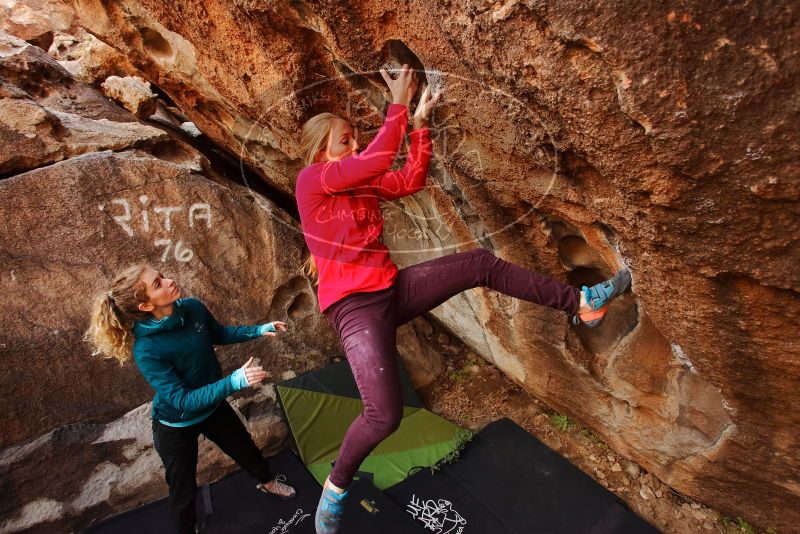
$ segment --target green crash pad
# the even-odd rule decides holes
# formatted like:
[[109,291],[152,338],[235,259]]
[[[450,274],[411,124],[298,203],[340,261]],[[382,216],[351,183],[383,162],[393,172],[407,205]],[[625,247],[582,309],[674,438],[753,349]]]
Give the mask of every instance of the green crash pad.
[[[343,361],[280,383],[276,388],[300,458],[321,485],[330,472],[348,427],[364,408],[347,360]],[[400,427],[377,447],[363,462],[357,476],[369,478],[373,485],[382,490],[402,481],[417,468],[433,466],[461,447],[471,433],[424,409],[398,357],[397,359],[403,386],[404,410]]]

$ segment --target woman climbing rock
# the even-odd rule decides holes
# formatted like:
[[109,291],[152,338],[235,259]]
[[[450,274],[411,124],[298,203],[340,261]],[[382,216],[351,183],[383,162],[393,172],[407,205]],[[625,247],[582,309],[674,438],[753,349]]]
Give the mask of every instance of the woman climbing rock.
[[430,85],[424,90],[414,114],[408,158],[402,169],[389,171],[407,129],[409,105],[417,88],[416,75],[404,64],[395,79],[381,69],[393,99],[382,127],[367,148],[359,154],[354,128],[347,120],[329,113],[318,114],[305,123],[302,134],[302,148],[306,165],[296,181],[296,197],[305,238],[310,251],[308,271],[317,276],[319,307],[337,330],[364,404],[363,413],[349,426],[333,469],[324,485],[315,520],[318,534],[331,534],[338,531],[348,487],[364,458],[399,425],[403,413],[400,377],[395,357],[396,328],[464,291],[481,285],[517,298],[564,311],[584,326],[595,327],[603,320],[609,301],[626,290],[631,277],[624,268],[609,280],[592,287],[576,288],[503,260],[483,248],[452,254],[398,270],[382,240],[383,219],[379,202],[417,193],[425,187],[432,146],[428,122],[441,94],[431,94]]
[[96,298],[86,340],[94,347],[94,353],[117,359],[121,364],[133,358],[142,374],[155,391],[152,408],[152,424],[154,445],[164,465],[169,492],[169,502],[177,530],[180,534],[195,533],[195,506],[198,436],[202,433],[259,482],[257,489],[287,499],[295,496],[295,489],[284,483],[285,477],[271,475],[268,464],[243,424],[225,399],[235,391],[257,384],[267,378],[267,373],[251,359],[230,375],[224,377],[212,345],[239,343],[275,334],[286,329],[285,323],[278,321],[254,326],[221,326],[201,301],[193,298],[181,298],[181,288],[173,281],[146,264],[128,268],[115,277],[111,289]]

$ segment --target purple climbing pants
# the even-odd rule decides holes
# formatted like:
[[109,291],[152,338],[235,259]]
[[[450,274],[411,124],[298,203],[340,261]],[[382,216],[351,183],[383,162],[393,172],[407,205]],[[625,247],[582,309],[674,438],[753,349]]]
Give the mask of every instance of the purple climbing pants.
[[337,487],[347,488],[361,463],[379,443],[397,429],[402,417],[403,403],[399,371],[396,360],[396,329],[401,325],[427,312],[463,291],[480,286],[487,287],[507,295],[574,314],[579,306],[579,289],[498,258],[486,249],[475,249],[438,258],[399,270],[394,285],[380,291],[351,293],[328,307],[324,312],[338,333],[364,404],[364,410],[347,431],[330,479]]

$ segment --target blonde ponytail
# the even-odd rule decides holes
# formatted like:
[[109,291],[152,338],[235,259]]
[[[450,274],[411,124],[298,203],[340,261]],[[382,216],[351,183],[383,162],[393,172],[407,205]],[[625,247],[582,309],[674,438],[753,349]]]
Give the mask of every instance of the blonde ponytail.
[[314,284],[318,284],[318,270],[313,255],[309,254],[308,258],[304,262],[302,266],[302,271],[304,275],[314,280]]
[[92,307],[90,325],[82,338],[91,346],[93,355],[102,355],[106,358],[114,358],[122,365],[131,358],[133,339],[132,329],[135,321],[147,318],[151,314],[138,310],[138,304],[147,302],[146,287],[140,278],[147,266],[146,264],[138,264],[125,269],[116,276],[110,290],[97,296]]
[[303,124],[300,147],[304,165],[308,166],[313,164],[319,151],[327,148],[327,140],[330,133],[333,120],[340,117],[331,113],[325,112],[314,116]]
[[[314,164],[320,150],[326,150],[328,139],[334,119],[342,118],[334,114],[326,112],[314,116],[304,123],[302,131],[301,142],[301,152],[305,166]],[[318,284],[318,269],[314,257],[310,254],[301,267],[304,275],[311,278]]]

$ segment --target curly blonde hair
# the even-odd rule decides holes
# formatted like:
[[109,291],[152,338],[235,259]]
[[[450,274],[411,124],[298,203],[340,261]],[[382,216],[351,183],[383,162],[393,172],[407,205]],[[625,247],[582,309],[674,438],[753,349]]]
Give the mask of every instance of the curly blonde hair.
[[149,317],[150,313],[139,310],[139,304],[147,302],[146,286],[140,278],[149,265],[143,263],[131,266],[118,273],[114,278],[111,289],[96,296],[92,309],[90,324],[83,338],[92,348],[92,354],[116,359],[121,365],[130,360],[133,343],[132,329],[135,322]]

